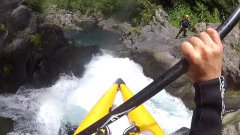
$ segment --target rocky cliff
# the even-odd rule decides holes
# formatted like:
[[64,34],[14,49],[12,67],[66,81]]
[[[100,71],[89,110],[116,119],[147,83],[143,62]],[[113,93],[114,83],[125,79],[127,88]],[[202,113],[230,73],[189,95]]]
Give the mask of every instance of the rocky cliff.
[[65,38],[62,31],[58,26],[46,23],[45,23],[44,19],[35,14],[32,10],[22,4],[20,0],[0,0],[0,63],[0,93],[6,92],[9,93],[14,93],[22,85],[29,87],[42,87],[49,86],[57,80],[61,73],[73,74],[77,76],[81,76],[84,70],[84,64],[91,60],[92,55],[100,52],[100,50],[97,46],[83,47],[78,47],[68,44],[68,42]]
[[[126,33],[124,39],[124,49],[128,51],[131,58],[143,66],[144,72],[146,75],[154,79],[155,79],[168,69],[173,65],[182,57],[179,49],[179,45],[188,38],[175,39],[177,29],[169,25],[166,18],[164,11],[160,10],[156,12],[156,18],[151,25],[143,26],[138,33]],[[239,82],[240,72],[239,65],[240,59],[238,49],[237,49],[240,43],[239,38],[240,40],[239,27],[235,27],[231,32],[223,41],[224,45],[224,59],[223,74],[227,79],[229,85],[228,89],[235,89],[235,90],[239,88]],[[191,109],[194,107],[193,100],[194,91],[193,90],[192,83],[184,76],[182,76],[166,88],[169,93],[173,95],[181,98],[187,107]],[[233,97],[226,97],[227,109],[236,109],[240,107],[240,103],[237,99]],[[203,29],[206,29],[207,25],[203,28],[197,27],[195,31],[199,32]],[[193,35],[198,34],[189,32],[188,34]],[[234,98],[235,103],[231,102],[232,98]],[[212,24],[207,26],[217,27]],[[158,17],[159,14],[162,17]]]

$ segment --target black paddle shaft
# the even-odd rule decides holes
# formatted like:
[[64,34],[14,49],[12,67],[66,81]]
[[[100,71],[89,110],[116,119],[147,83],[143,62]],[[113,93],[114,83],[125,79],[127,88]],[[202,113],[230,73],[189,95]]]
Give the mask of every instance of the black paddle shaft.
[[[163,89],[172,82],[174,81],[182,75],[187,72],[188,66],[188,62],[183,57],[179,62],[172,67],[163,74],[156,80],[143,89],[134,96],[125,102],[108,114],[82,131],[82,132],[78,133],[78,135],[89,135],[94,133],[100,128],[112,123],[128,113],[146,101],[155,95]],[[221,39],[223,39],[233,28],[238,22],[240,19],[240,4],[227,20],[218,27],[217,30],[219,34]]]

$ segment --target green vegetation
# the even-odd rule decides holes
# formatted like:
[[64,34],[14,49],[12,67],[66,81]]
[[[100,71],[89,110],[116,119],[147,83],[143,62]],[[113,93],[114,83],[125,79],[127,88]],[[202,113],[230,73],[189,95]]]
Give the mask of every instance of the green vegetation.
[[118,19],[121,21],[127,21],[131,22],[134,26],[140,25],[144,25],[149,24],[150,21],[155,12],[155,9],[159,8],[159,6],[155,4],[150,0],[50,0],[45,3],[47,5],[54,5],[59,8],[74,11],[79,10],[83,13],[89,15],[96,15],[100,13],[104,14],[105,17],[116,16],[114,17]]
[[240,47],[236,46],[235,48],[236,50],[238,55],[240,56]]
[[159,7],[163,7],[167,12],[169,16],[169,20],[174,26],[178,26],[179,22],[182,18],[182,16],[186,14],[190,15],[190,19],[192,26],[199,22],[205,21],[208,22],[219,22],[225,19],[235,8],[239,4],[239,0],[166,0],[120,0],[24,0],[23,3],[35,11],[40,12],[47,9],[49,5],[53,5],[59,8],[74,11],[79,10],[83,13],[89,15],[96,15],[100,13],[103,13],[105,17],[113,16],[121,21],[127,21],[134,25],[132,26],[137,26],[149,24],[155,12]]
[[128,33],[132,34],[136,34],[137,35],[141,33],[141,28],[139,27],[134,27],[130,29],[129,28]]
[[141,0],[143,1],[138,1],[138,7],[136,8],[135,17],[133,15],[132,23],[136,25],[141,25],[139,24],[144,25],[149,24],[152,19],[153,15],[154,17],[155,11],[156,10],[160,8],[160,6],[158,6],[154,4],[153,4],[148,0]]
[[42,39],[41,35],[37,34],[33,34],[35,35],[31,35],[30,40],[33,45],[34,50],[38,51],[36,52],[41,52],[43,48],[44,43],[45,44],[43,40]]
[[221,21],[220,18],[219,12],[217,8],[214,8],[212,12],[209,11],[203,4],[199,3],[198,2],[197,7],[198,11],[194,12],[193,12],[189,6],[182,4],[178,5],[177,7],[170,10],[169,11],[169,18],[168,18],[171,24],[175,26],[179,26],[179,22],[183,17],[184,15],[188,15],[190,16],[189,20],[190,20],[192,26],[193,26],[197,23],[202,22],[207,22],[216,23]]
[[[169,15],[169,21],[175,26],[179,26],[179,22],[182,18],[182,16],[186,14],[190,15],[190,19],[192,26],[200,22],[211,22],[213,23],[220,22],[228,17],[238,4],[240,2],[237,0],[203,0],[205,1],[199,0],[193,0],[195,1],[189,0],[169,0],[171,1],[170,3],[172,4],[168,4],[168,6],[163,6],[168,13]],[[160,4],[165,4],[166,5],[166,3],[162,3]]]
[[43,11],[43,7],[42,7],[44,2],[46,1],[44,0],[23,0],[22,4],[23,2],[23,5],[25,5],[30,8],[34,11],[42,13],[41,12]]
[[5,27],[4,24],[0,23],[0,32],[4,31]]
[[6,76],[11,73],[14,69],[12,65],[8,64],[6,64],[5,66],[4,64],[3,70],[4,76]]
[[237,91],[231,90],[227,90],[226,92],[226,96],[234,96],[235,95],[240,96],[240,91],[239,90]]

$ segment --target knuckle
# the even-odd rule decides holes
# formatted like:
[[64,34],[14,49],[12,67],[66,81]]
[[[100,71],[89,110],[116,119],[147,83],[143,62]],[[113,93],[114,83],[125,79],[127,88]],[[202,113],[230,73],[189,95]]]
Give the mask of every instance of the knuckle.
[[187,43],[189,42],[185,41],[180,45],[183,46],[189,44]]
[[197,37],[191,37],[189,40],[191,43],[196,41],[197,39]]
[[201,32],[199,35],[200,38],[204,37],[208,34],[205,32]]
[[187,41],[183,41],[185,42],[181,43],[180,48],[183,49],[189,44]]

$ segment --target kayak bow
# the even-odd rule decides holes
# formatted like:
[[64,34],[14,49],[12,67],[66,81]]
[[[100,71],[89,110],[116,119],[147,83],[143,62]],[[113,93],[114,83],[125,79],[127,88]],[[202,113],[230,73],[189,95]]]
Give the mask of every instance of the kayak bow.
[[[164,133],[163,131],[152,116],[146,109],[143,105],[141,105],[137,107],[137,108],[132,111],[128,113],[128,116],[130,124],[134,122],[140,129],[141,132],[149,131],[155,135],[164,135]],[[120,89],[124,102],[128,100],[129,99],[135,95],[130,91],[130,90],[125,84],[120,84]]]
[[[119,89],[122,95],[124,102],[134,96],[134,95],[131,91],[126,85],[122,79],[118,79],[113,85],[99,100],[87,115],[80,125],[78,127],[74,134],[75,135],[79,134],[82,131],[86,128],[90,126],[103,117],[109,113],[113,105],[116,94],[118,90]],[[140,132],[150,132],[154,135],[164,135],[163,131],[152,116],[146,109],[143,105],[141,105],[129,113],[128,112],[129,125],[133,125],[131,124],[133,123],[140,128]],[[101,124],[98,129],[103,128]]]
[[114,102],[115,97],[118,89],[118,84],[114,84],[99,100],[87,115],[80,125],[78,127],[74,134],[75,135],[76,135],[86,128],[88,127],[97,121],[104,116],[108,114],[110,109],[112,106]]

